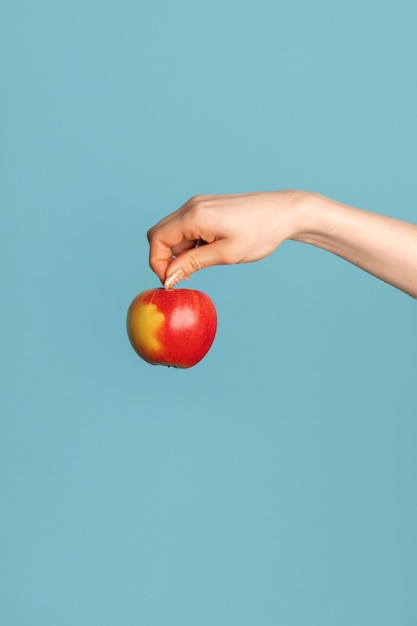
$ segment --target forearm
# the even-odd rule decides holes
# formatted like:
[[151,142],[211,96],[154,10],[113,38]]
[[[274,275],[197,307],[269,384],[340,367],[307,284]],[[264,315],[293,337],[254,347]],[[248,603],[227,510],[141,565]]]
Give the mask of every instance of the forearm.
[[412,224],[345,205],[314,193],[305,193],[302,197],[297,209],[296,232],[291,239],[311,244],[337,255],[388,283],[417,298],[417,225]]

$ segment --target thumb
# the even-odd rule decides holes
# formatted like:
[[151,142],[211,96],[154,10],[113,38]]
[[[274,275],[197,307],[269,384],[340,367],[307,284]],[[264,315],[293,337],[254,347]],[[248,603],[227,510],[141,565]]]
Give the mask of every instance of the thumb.
[[219,240],[193,248],[178,255],[167,267],[164,285],[165,289],[171,289],[182,280],[187,278],[192,274],[204,268],[212,266],[225,264],[233,262],[227,253],[228,241],[225,239]]

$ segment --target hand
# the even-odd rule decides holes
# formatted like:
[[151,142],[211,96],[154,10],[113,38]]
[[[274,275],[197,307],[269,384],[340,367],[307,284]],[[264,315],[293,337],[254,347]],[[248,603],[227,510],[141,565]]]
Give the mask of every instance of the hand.
[[147,232],[150,245],[150,265],[166,288],[172,288],[181,280],[196,271],[212,265],[242,263],[258,260],[268,255],[287,238],[316,246],[339,256],[417,299],[417,225],[348,206],[315,193],[292,191],[279,191],[235,195],[199,196],[192,198],[179,209],[161,221]]
[[162,220],[148,231],[148,238],[150,245],[149,264],[166,288],[171,288],[180,280],[203,268],[215,265],[252,262],[265,257],[275,250],[284,240],[294,235],[296,230],[295,225],[296,210],[303,192],[291,191],[280,191],[227,195],[208,195],[196,196],[187,201],[182,207]]

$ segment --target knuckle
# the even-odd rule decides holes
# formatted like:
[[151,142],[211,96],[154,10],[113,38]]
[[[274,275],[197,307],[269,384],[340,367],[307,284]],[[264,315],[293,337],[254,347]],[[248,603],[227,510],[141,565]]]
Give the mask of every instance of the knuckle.
[[188,230],[187,232],[194,235],[191,239],[204,239],[203,235],[212,224],[211,210],[212,206],[212,196],[208,195],[196,195],[191,197],[187,204],[185,213],[184,214],[184,225]]
[[202,195],[195,195],[190,199],[189,204],[189,213],[194,217],[199,216],[204,213],[207,208],[208,204],[208,196]]
[[157,269],[158,263],[151,257],[149,257],[149,265],[154,272]]
[[197,272],[201,270],[203,266],[198,256],[194,254],[190,254],[188,258],[188,261],[191,268],[193,272]]
[[204,201],[205,197],[205,196],[201,194],[196,194],[198,195],[193,195],[189,200],[188,202],[191,208],[192,207],[197,206]]

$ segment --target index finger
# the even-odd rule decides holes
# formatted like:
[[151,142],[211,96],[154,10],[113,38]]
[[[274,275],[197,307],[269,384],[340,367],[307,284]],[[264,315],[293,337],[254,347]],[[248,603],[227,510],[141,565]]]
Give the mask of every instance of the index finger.
[[200,237],[194,237],[193,233],[185,233],[181,221],[178,216],[172,216],[163,220],[153,227],[148,232],[148,239],[150,247],[149,254],[149,265],[163,283],[165,279],[168,266],[172,261],[175,255],[174,250],[177,254],[179,250],[183,251],[195,246]]
[[[150,247],[149,256],[149,265],[163,283],[166,276],[167,269],[176,254],[183,252],[191,248],[195,247],[198,241],[207,240],[207,233],[205,237],[200,231],[202,227],[200,223],[201,219],[197,218],[196,210],[204,198],[203,196],[193,196],[184,204],[178,209],[161,220],[156,224],[150,228],[147,234]],[[210,236],[209,239],[214,240],[215,236]]]

